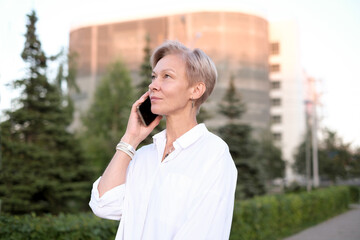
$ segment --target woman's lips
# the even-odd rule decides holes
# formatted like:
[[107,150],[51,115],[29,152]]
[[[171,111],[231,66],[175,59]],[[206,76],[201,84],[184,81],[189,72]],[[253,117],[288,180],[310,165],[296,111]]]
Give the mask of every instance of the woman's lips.
[[151,99],[149,100],[154,101],[161,100],[161,98],[153,96],[149,98]]

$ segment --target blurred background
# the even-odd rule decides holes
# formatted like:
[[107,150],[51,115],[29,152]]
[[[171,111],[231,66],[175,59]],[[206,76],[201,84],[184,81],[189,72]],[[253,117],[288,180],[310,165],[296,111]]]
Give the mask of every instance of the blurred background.
[[[186,0],[176,2],[160,0],[148,1],[85,0],[71,1],[20,0],[16,1],[0,0],[0,90],[2,171],[0,179],[0,205],[3,212],[13,214],[78,212],[86,212],[91,182],[101,174],[113,153],[113,149],[125,130],[129,109],[133,101],[145,91],[150,81],[151,70],[149,59],[152,50],[167,39],[178,40],[189,47],[202,49],[213,59],[217,67],[219,78],[213,94],[200,110],[199,119],[228,143],[239,173],[236,199],[249,199],[256,196],[329,186],[339,184],[360,185],[360,165],[360,45],[360,3],[355,0],[311,0],[194,1]],[[165,126],[163,122],[155,133]],[[49,103],[40,104],[45,98]],[[144,143],[152,142],[149,137]],[[54,208],[61,202],[63,206]]]

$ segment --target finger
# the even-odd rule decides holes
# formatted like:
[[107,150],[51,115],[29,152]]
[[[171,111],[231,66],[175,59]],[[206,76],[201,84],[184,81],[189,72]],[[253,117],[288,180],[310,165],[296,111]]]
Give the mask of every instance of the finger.
[[163,117],[163,116],[160,115],[155,118],[155,119],[148,127],[153,129],[154,128],[158,125]]
[[141,97],[142,99],[144,96],[145,100],[147,96],[148,97],[150,93],[149,91],[145,92]]
[[149,91],[148,91],[142,95],[139,99],[138,101],[141,103],[145,101],[149,95]]
[[133,104],[132,109],[136,108],[137,107],[146,100],[149,95],[149,91],[148,91],[145,93]]

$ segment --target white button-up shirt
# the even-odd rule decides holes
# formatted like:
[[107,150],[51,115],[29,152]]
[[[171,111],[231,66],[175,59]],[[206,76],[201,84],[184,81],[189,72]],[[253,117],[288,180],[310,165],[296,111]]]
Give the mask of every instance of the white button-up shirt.
[[107,192],[100,198],[97,188],[100,178],[94,183],[89,205],[97,216],[108,219],[121,220],[115,240],[125,239],[130,240],[147,239],[154,240],[188,240],[213,239],[220,240],[229,238],[233,212],[237,175],[237,171],[226,143],[218,137],[208,131],[204,124],[199,124],[179,138],[173,144],[175,150],[161,162],[166,142],[166,130],[154,136],[154,143],[143,147],[137,151],[127,170],[126,183],[113,188]]

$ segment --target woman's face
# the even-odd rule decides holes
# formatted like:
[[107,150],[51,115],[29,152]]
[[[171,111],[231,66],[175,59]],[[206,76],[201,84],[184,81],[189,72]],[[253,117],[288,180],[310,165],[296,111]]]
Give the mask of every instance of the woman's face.
[[160,59],[153,70],[152,77],[152,82],[149,86],[150,91],[151,107],[152,112],[156,114],[168,116],[169,115],[180,114],[186,110],[190,106],[191,108],[191,102],[189,101],[191,98],[191,88],[188,81],[186,76],[185,63],[179,55],[173,54],[172,55],[168,55]]

